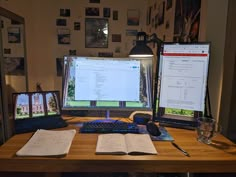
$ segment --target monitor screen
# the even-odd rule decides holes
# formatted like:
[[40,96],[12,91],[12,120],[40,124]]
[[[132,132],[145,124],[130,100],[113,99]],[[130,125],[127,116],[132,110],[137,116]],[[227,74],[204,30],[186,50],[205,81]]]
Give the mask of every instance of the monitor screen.
[[94,110],[98,109],[105,110],[152,110],[152,59],[121,58],[105,57],[92,57],[70,56],[65,56],[64,60],[63,83],[62,110]]
[[209,62],[210,50],[210,43],[163,43],[160,56],[160,62],[158,82],[160,86],[159,93],[159,97],[158,104],[159,108],[169,108],[171,114],[178,114],[178,109],[181,116],[185,116],[184,110],[192,112],[192,118],[193,116],[193,111],[204,112],[205,108],[205,103],[207,83]]

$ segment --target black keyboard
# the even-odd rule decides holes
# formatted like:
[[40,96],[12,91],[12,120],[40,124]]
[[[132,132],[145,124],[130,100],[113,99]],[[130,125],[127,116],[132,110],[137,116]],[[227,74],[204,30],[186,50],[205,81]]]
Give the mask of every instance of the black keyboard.
[[123,122],[99,122],[93,121],[91,122],[87,122],[83,123],[82,127],[80,128],[80,132],[83,133],[139,133],[139,129],[137,124],[133,123]]

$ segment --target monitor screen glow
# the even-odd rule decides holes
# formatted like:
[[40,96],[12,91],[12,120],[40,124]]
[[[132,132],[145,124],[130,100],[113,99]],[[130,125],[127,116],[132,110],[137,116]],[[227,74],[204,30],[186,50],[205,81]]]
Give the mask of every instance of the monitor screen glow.
[[107,57],[92,57],[70,56],[65,56],[64,60],[63,83],[62,110],[94,110],[98,109],[105,110],[152,110],[152,59],[119,58]]

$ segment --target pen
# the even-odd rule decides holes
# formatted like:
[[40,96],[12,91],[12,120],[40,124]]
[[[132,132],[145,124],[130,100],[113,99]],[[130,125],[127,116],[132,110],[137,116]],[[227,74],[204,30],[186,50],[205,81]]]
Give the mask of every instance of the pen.
[[190,157],[189,153],[185,151],[185,150],[180,147],[175,143],[172,141],[172,143],[171,141],[172,145],[182,152],[184,155]]

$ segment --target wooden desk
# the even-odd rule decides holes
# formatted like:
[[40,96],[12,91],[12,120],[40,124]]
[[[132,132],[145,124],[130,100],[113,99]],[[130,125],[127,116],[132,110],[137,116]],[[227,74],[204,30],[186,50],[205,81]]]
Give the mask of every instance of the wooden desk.
[[[186,157],[169,142],[161,142],[155,141],[154,144],[159,154],[157,155],[141,155],[137,156],[127,155],[95,155],[95,151],[97,138],[98,134],[83,134],[77,133],[74,139],[69,153],[66,157],[60,158],[30,157],[16,157],[15,153],[29,140],[33,133],[30,133],[15,135],[0,147],[0,172],[217,172],[236,172],[236,145],[221,135],[216,136],[212,145],[206,145],[201,143],[196,140],[196,132],[192,130],[188,130],[171,128],[166,128],[174,138],[176,143],[190,153],[191,157]],[[72,128],[75,126],[71,125],[66,128]]]

